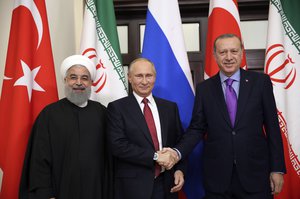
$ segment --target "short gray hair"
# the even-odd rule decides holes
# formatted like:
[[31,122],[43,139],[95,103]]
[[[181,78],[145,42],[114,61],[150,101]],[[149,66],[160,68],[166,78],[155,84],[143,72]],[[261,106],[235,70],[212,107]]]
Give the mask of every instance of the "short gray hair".
[[154,70],[155,75],[156,73],[156,72],[154,64],[152,61],[146,58],[140,57],[141,58],[137,58],[132,61],[129,66],[128,73],[129,75],[132,71],[132,67],[136,62],[141,61],[149,62],[152,66]]
[[223,34],[219,36],[215,39],[213,47],[214,53],[216,53],[216,42],[221,39],[232,38],[236,38],[238,39],[240,43],[241,49],[243,49],[243,44],[241,38],[235,34],[229,33],[225,33],[227,34]]

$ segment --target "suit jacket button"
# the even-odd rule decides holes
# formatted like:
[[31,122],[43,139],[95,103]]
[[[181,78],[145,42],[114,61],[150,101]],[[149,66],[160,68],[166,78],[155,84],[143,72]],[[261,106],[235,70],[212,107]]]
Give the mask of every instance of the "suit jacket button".
[[234,131],[232,131],[232,135],[236,135],[236,132]]

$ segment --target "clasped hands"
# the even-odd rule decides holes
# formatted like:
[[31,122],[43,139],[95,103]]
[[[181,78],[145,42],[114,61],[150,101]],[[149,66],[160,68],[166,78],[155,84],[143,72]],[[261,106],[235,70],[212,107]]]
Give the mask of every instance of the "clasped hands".
[[163,148],[162,150],[158,151],[157,150],[158,158],[156,161],[158,164],[168,170],[172,169],[173,166],[180,160],[178,155],[176,151],[174,149],[170,148]]

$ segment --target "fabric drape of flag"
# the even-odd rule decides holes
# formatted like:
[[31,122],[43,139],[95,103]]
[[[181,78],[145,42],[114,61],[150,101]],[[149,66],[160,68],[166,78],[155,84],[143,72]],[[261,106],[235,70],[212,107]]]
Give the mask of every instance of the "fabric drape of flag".
[[[183,37],[182,26],[178,3],[178,0],[161,1],[153,0],[149,0],[148,7],[145,32],[143,45],[142,56],[149,59],[154,63],[157,73],[156,81],[153,92],[153,95],[176,102],[179,108],[180,115],[184,129],[187,128],[191,118],[194,99],[194,88],[192,82],[192,78],[184,42]],[[180,196],[182,199],[187,197],[188,199],[197,198],[202,198],[204,192],[202,184],[202,177],[200,156],[202,152],[202,144],[199,144],[190,156],[190,162],[185,184],[184,191]]]
[[[237,0],[210,0],[209,9],[208,24],[208,28],[206,44],[205,75],[205,79],[206,79],[216,74],[219,70],[216,62],[213,56],[213,47],[215,39],[222,34],[228,33],[238,35],[241,39],[240,24],[240,19],[238,9],[238,5]],[[244,52],[243,59],[241,65],[246,70],[246,58]]]
[[121,57],[118,37],[117,33],[115,16],[113,4],[113,0],[87,0],[85,3],[85,9],[83,27],[81,42],[80,53],[90,58],[95,63],[97,71],[96,79],[93,84],[91,99],[101,102],[105,107],[110,102],[125,96],[127,95],[127,87]]
[[300,199],[300,194],[300,125],[299,121],[300,115],[300,81],[299,72],[297,75],[297,70],[300,69],[300,26],[299,22],[300,16],[299,10],[300,6],[300,1],[296,0],[282,1],[284,0],[271,0],[269,10],[268,38],[267,41],[265,65],[265,71],[271,78],[278,111],[278,116],[283,140],[284,146],[285,161],[287,169],[287,173],[284,177],[284,184],[282,192],[275,198],[282,199]]
[[0,197],[2,199],[17,199],[18,197],[20,179],[24,157],[31,128],[34,121],[41,110],[48,104],[58,99],[55,75],[53,59],[45,4],[44,0],[35,1],[21,0],[16,0],[12,14],[12,18],[6,62],[3,83],[0,105],[0,165],[3,176]]

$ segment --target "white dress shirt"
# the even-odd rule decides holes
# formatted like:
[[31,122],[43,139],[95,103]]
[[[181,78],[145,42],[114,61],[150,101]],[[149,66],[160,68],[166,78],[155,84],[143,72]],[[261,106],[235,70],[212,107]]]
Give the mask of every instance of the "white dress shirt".
[[[162,147],[162,143],[161,128],[159,115],[157,106],[153,97],[151,93],[150,95],[146,97],[148,100],[148,104],[150,108],[154,119],[157,135],[158,140],[159,144],[159,148],[161,151]],[[142,113],[143,113],[144,105],[145,104],[141,101],[145,98],[141,97],[134,92],[133,93],[141,109]]]

